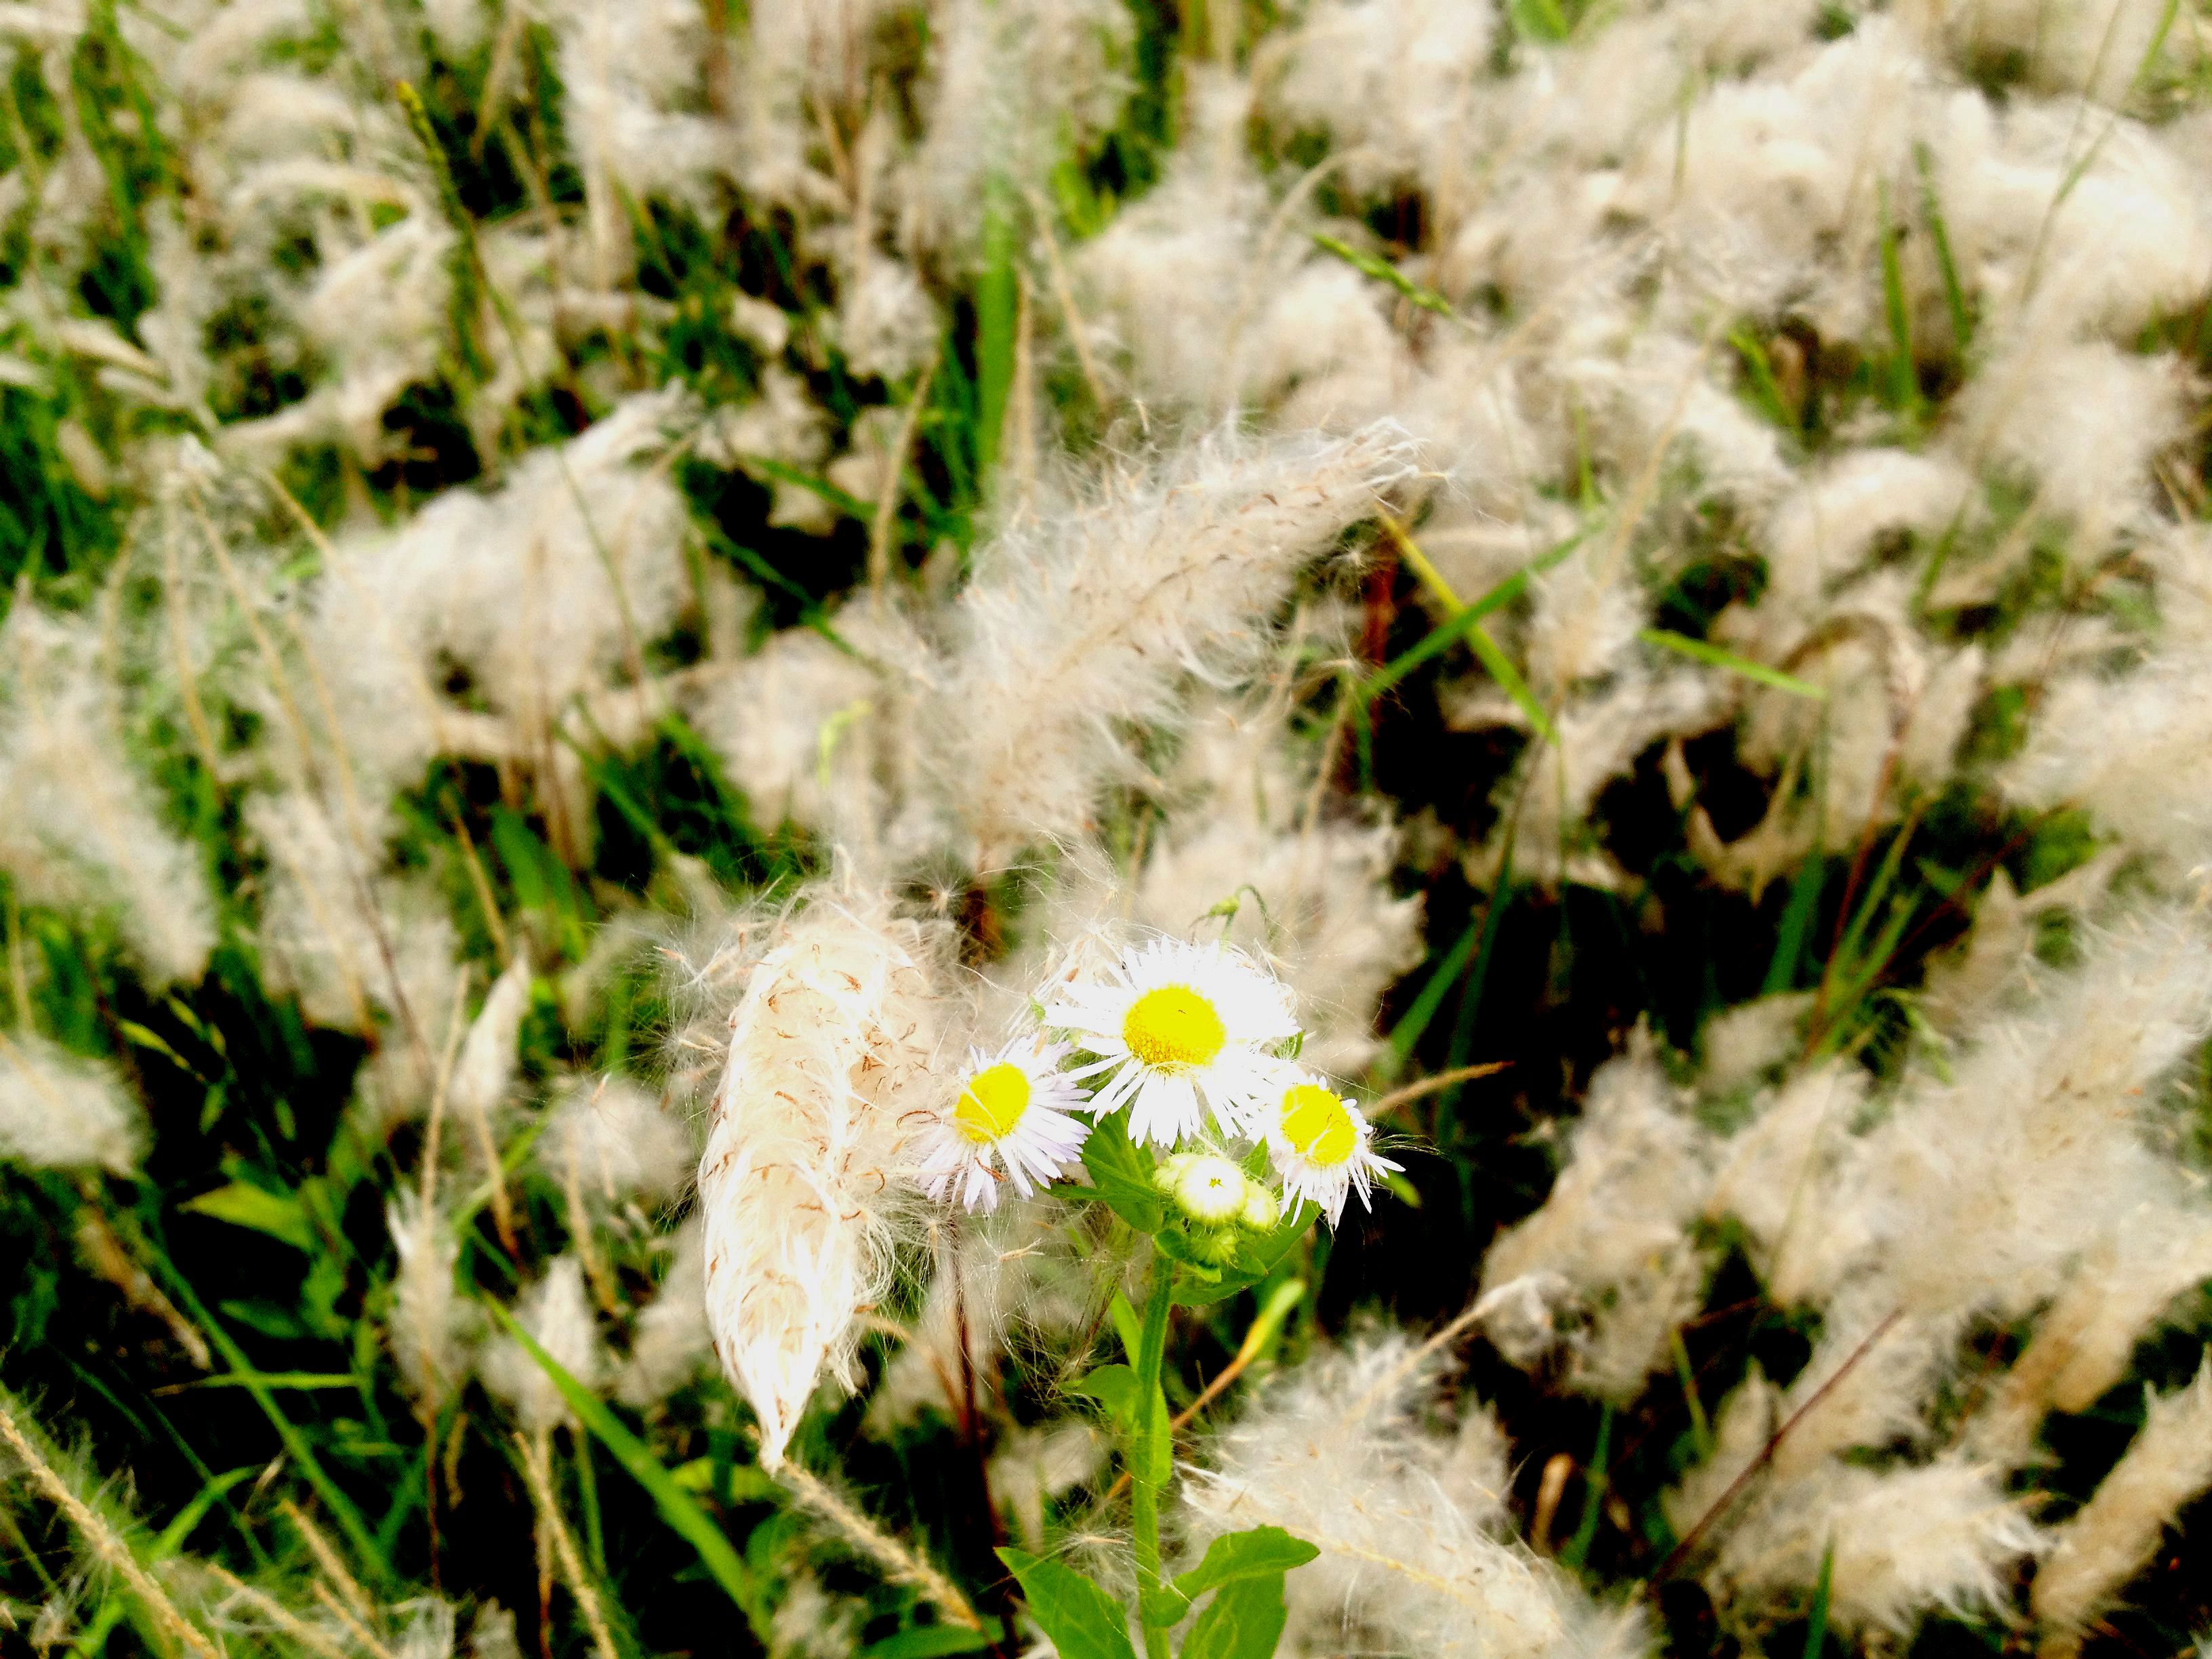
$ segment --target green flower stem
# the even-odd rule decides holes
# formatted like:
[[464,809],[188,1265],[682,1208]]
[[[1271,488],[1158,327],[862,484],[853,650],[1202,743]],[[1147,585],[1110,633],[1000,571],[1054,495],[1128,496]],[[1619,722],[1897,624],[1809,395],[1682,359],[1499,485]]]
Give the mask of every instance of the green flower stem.
[[1158,1450],[1152,1443],[1155,1430],[1164,1426],[1152,1403],[1158,1396],[1172,1293],[1174,1263],[1160,1255],[1154,1257],[1135,1366],[1137,1382],[1135,1415],[1127,1462],[1133,1487],[1134,1540],[1142,1629],[1147,1659],[1169,1659],[1168,1626],[1154,1623],[1155,1593],[1159,1589],[1160,1543],[1159,1503],[1162,1484],[1151,1478]]

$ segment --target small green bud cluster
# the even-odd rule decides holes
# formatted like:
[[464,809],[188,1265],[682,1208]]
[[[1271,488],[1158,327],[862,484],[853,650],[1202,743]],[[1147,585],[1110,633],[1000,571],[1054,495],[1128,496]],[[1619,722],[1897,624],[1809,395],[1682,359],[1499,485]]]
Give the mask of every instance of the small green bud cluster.
[[1266,1233],[1276,1225],[1282,1212],[1279,1199],[1268,1185],[1249,1176],[1237,1163],[1215,1153],[1176,1152],[1161,1162],[1153,1171],[1153,1185],[1185,1219],[1194,1250],[1204,1261],[1224,1267],[1235,1259],[1241,1233]]

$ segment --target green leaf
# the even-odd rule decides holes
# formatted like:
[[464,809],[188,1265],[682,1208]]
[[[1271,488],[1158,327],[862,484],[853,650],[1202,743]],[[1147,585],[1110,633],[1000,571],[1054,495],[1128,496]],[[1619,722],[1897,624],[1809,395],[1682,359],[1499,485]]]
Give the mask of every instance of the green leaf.
[[578,1382],[495,1302],[485,1304],[498,1322],[544,1371],[579,1418],[653,1499],[665,1522],[694,1547],[708,1571],[746,1618],[756,1636],[765,1644],[769,1640],[771,1608],[765,1594],[720,1528],[641,1438],[624,1425],[599,1398]]
[[1151,1182],[1151,1160],[1129,1141],[1123,1114],[1116,1112],[1095,1126],[1085,1142],[1082,1157],[1099,1195],[1127,1224],[1146,1234],[1158,1234],[1165,1219],[1165,1208]]
[[181,1203],[180,1209],[264,1234],[301,1251],[313,1253],[316,1239],[304,1207],[295,1195],[276,1194],[243,1182],[234,1182]]
[[1054,1644],[1061,1659],[1136,1659],[1127,1632],[1126,1610],[1102,1588],[1061,1563],[1042,1559],[1016,1548],[1000,1547],[995,1553],[1018,1580],[1034,1619]]
[[958,1626],[939,1625],[911,1628],[860,1649],[859,1659],[937,1659],[940,1656],[976,1651],[989,1646],[992,1638],[987,1631],[968,1629]]
[[1175,1305],[1191,1307],[1206,1306],[1237,1295],[1258,1282],[1257,1276],[1237,1270],[1196,1269],[1186,1267],[1179,1270],[1171,1290]]
[[1825,699],[1825,690],[1785,672],[1746,659],[1709,642],[1665,629],[1651,629],[1641,630],[1638,636],[1647,643],[1662,647],[1708,665],[1722,668],[1768,686],[1814,700]]
[[1144,1623],[1152,1628],[1168,1629],[1177,1624],[1189,1613],[1191,1600],[1170,1584],[1164,1584],[1156,1589],[1139,1588],[1139,1601]]
[[1507,13],[1516,29],[1525,38],[1550,43],[1566,41],[1571,33],[1571,26],[1558,0],[1508,0]]
[[1133,1357],[1139,1352],[1141,1337],[1141,1320],[1125,1296],[1117,1290],[1109,1300],[1109,1315],[1124,1352]]
[[1097,1367],[1072,1385],[1073,1391],[1098,1401],[1115,1422],[1127,1428],[1134,1425],[1137,1388],[1136,1374],[1131,1366],[1121,1363]]
[[1284,1574],[1317,1558],[1319,1548],[1279,1527],[1266,1525],[1214,1538],[1198,1566],[1176,1577],[1176,1586],[1193,1599],[1211,1589],[1244,1579]]
[[1265,1234],[1247,1236],[1240,1244],[1237,1265],[1239,1271],[1250,1273],[1259,1279],[1269,1275],[1307,1232],[1321,1213],[1317,1206],[1300,1198],[1271,1231]]
[[1273,1659],[1286,1622],[1283,1574],[1278,1573],[1239,1581],[1224,1587],[1198,1618],[1183,1644],[1181,1659]]
[[754,1465],[734,1465],[721,1462],[712,1456],[699,1456],[678,1466],[668,1473],[677,1486],[690,1492],[716,1492],[719,1473],[722,1490],[717,1494],[724,1503],[775,1501],[781,1492],[774,1480]]

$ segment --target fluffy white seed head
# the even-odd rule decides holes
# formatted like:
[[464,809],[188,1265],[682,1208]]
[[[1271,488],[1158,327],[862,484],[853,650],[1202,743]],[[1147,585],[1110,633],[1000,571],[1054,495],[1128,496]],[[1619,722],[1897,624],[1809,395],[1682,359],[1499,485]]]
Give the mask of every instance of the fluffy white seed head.
[[931,1072],[936,1045],[929,965],[935,942],[915,923],[891,919],[880,902],[817,888],[775,932],[775,944],[753,968],[731,1022],[728,1048],[698,1178],[705,1230],[707,1310],[719,1358],[760,1421],[762,1462],[774,1468],[824,1372],[850,1388],[858,1313],[887,1286],[896,1207],[914,1155],[909,1144],[938,1085]]
[[537,1144],[538,1161],[556,1182],[572,1185],[580,1198],[608,1206],[631,1200],[665,1200],[678,1192],[696,1170],[696,1148],[690,1130],[653,1094],[629,1078],[574,1078],[559,1091]]
[[1613,1398],[1632,1398],[1650,1371],[1666,1362],[1668,1335],[1697,1309],[1706,1263],[1687,1234],[1713,1179],[1703,1134],[1674,1098],[1648,1035],[1639,1032],[1627,1054],[1608,1063],[1594,1076],[1566,1164],[1541,1208],[1499,1237],[1485,1258],[1481,1284],[1485,1294],[1543,1273],[1579,1304],[1589,1329],[1571,1338],[1575,1385]]
[[[586,1389],[597,1391],[607,1379],[608,1356],[598,1329],[580,1259],[572,1253],[555,1258],[541,1278],[521,1295],[514,1311],[518,1323],[558,1364]],[[549,1374],[519,1341],[506,1336],[487,1348],[480,1362],[479,1371],[486,1388],[513,1411],[520,1425],[533,1437],[574,1421],[573,1411]]]
[[1102,786],[1133,770],[1116,727],[1166,718],[1188,676],[1224,676],[1254,660],[1270,636],[1270,623],[1297,574],[1375,506],[1377,493],[1405,471],[1404,444],[1390,428],[1375,428],[1346,441],[1279,440],[1248,451],[1224,438],[1206,444],[1151,478],[1121,480],[1094,505],[1000,537],[953,608],[953,658],[933,697],[929,717],[948,779],[957,781],[950,805],[987,867],[1036,842],[1069,837],[1083,828]]
[[1926,1464],[1880,1469],[1830,1461],[1799,1479],[1781,1483],[1735,1520],[1705,1581],[1717,1601],[1733,1608],[1787,1606],[1811,1593],[1825,1553],[1832,1547],[1830,1618],[1837,1629],[1854,1633],[1871,1628],[1905,1636],[1931,1611],[1969,1618],[2007,1605],[2013,1571],[2043,1542],[2019,1500],[2007,1494],[1999,1469],[1954,1455]]
[[[1474,1407],[1456,1425],[1431,1415],[1444,1363],[1396,1333],[1358,1340],[1343,1352],[1323,1351],[1275,1381],[1212,1445],[1184,1487],[1194,1546],[1218,1533],[1273,1523],[1320,1547],[1322,1554],[1287,1579],[1292,1630],[1314,1651],[1379,1650],[1485,1659],[1570,1652],[1607,1622],[1561,1573],[1510,1538],[1505,1506],[1510,1481],[1504,1439],[1485,1407]],[[1626,1650],[1638,1650],[1634,1634],[1622,1631]]]
[[2047,1626],[2064,1633],[2079,1630],[2111,1602],[2151,1557],[2169,1522],[2212,1486],[2212,1360],[2208,1360],[2190,1385],[2162,1397],[2146,1390],[2146,1421],[2122,1457],[2075,1516],[2056,1532],[2052,1550],[2038,1571],[2032,1595],[2033,1611]]
[[664,1401],[707,1365],[713,1351],[713,1336],[707,1323],[705,1266],[706,1239],[702,1217],[695,1210],[674,1236],[669,1264],[658,1294],[639,1312],[634,1327],[629,1355],[616,1376],[616,1395],[633,1408],[646,1409]]
[[63,619],[27,601],[15,605],[0,629],[0,860],[21,899],[33,903],[94,909],[111,916],[144,977],[155,985],[199,978],[215,940],[214,908],[200,852],[167,826],[157,798],[125,750],[122,702],[90,619]]
[[426,1417],[434,1417],[465,1380],[470,1369],[467,1348],[478,1332],[474,1306],[458,1293],[454,1284],[459,1242],[449,1218],[434,1208],[425,1209],[414,1193],[401,1191],[386,1207],[386,1224],[398,1258],[388,1332],[392,1356],[405,1384]]
[[121,1176],[135,1173],[149,1136],[143,1110],[125,1091],[112,1065],[71,1054],[46,1038],[27,1032],[0,1039],[0,1158],[36,1168],[102,1168]]

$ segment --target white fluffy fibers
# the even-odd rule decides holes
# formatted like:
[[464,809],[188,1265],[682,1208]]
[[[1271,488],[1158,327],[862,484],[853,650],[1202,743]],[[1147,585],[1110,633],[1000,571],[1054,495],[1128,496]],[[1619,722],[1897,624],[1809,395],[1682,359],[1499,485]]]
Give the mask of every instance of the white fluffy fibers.
[[530,1006],[532,973],[526,953],[520,951],[490,988],[461,1045],[450,1083],[450,1103],[456,1114],[467,1121],[488,1117],[504,1103],[517,1068],[520,1030]]
[[147,1137],[143,1112],[125,1092],[112,1066],[70,1054],[46,1039],[26,1032],[15,1037],[0,1036],[0,1158],[37,1167],[97,1166],[125,1176],[135,1172]]
[[1132,769],[1115,726],[1164,718],[1185,674],[1223,674],[1254,659],[1297,572],[1374,507],[1377,492],[1407,471],[1406,442],[1394,427],[1378,424],[1343,441],[1294,437],[1247,448],[1224,438],[1204,444],[1150,478],[1121,480],[1093,505],[1005,535],[984,556],[977,577],[954,605],[955,659],[937,690],[934,717],[945,745],[943,775],[958,784],[952,806],[988,865],[1034,842],[1066,837],[1082,829],[1102,784]]
[[162,823],[157,797],[125,757],[119,702],[90,623],[56,617],[26,601],[15,605],[0,631],[0,865],[15,881],[19,895],[34,903],[92,907],[109,913],[145,977],[155,985],[199,978],[215,939],[214,908],[198,851]]
[[705,1231],[699,1215],[696,1211],[673,1237],[673,1256],[659,1291],[638,1314],[633,1331],[630,1354],[617,1377],[616,1394],[624,1403],[641,1409],[659,1404],[686,1382],[712,1353],[712,1337],[707,1324],[705,1301]]
[[2077,1630],[2107,1604],[2151,1557],[2167,1523],[2212,1485],[2212,1357],[2189,1386],[2161,1398],[2146,1392],[2146,1420],[2132,1443],[2081,1510],[2057,1533],[2055,1547],[2038,1572],[2031,1604],[2039,1620],[2062,1631]]
[[1705,1264],[1686,1231],[1703,1206],[1712,1180],[1703,1133],[1675,1101],[1649,1036],[1639,1031],[1627,1054],[1608,1063],[1594,1077],[1569,1158],[1543,1207],[1498,1239],[1485,1259],[1481,1287],[1486,1294],[1531,1274],[1547,1273],[1561,1277],[1591,1314],[1591,1331],[1575,1343],[1575,1385],[1613,1398],[1632,1398],[1650,1370],[1665,1361],[1667,1337],[1679,1322],[1695,1312]]
[[2080,967],[2051,979],[2037,1003],[2000,1024],[1956,1063],[1948,1085],[1926,1077],[1863,1141],[1828,1210],[1838,1238],[1860,1237],[1861,1260],[1880,1282],[1887,1304],[1923,1312],[1985,1309],[2016,1317],[2057,1290],[2064,1274],[2160,1182],[2166,1165],[2145,1132],[2154,1086],[2200,1042],[2212,1012],[2212,961],[2192,916],[2149,911],[2092,940]]
[[426,1209],[411,1193],[401,1191],[386,1208],[387,1226],[398,1257],[388,1328],[393,1358],[408,1389],[426,1417],[434,1416],[466,1376],[467,1363],[464,1345],[475,1330],[474,1308],[455,1291],[459,1239],[450,1221],[434,1206]]
[[[559,1256],[518,1302],[514,1315],[520,1325],[545,1352],[586,1389],[598,1389],[605,1380],[608,1360],[587,1292],[581,1259],[572,1253]],[[559,1389],[533,1356],[512,1337],[501,1340],[485,1353],[479,1370],[487,1389],[512,1408],[520,1427],[535,1437],[574,1421],[573,1414]]]
[[1938,1607],[1962,1616],[2006,1603],[2014,1566],[2039,1547],[2041,1537],[1994,1467],[1950,1455],[1928,1464],[1879,1469],[1831,1461],[1804,1478],[1785,1483],[1755,1504],[1734,1525],[1706,1582],[1718,1602],[1766,1604],[1810,1594],[1826,1550],[1834,1548],[1829,1617],[1838,1630],[1853,1632],[1872,1627],[1903,1635],[1925,1613]]
[[760,1425],[762,1465],[775,1469],[824,1370],[851,1387],[855,1314],[881,1292],[889,1273],[892,1214],[908,1158],[908,1123],[930,1094],[933,1038],[926,960],[929,941],[920,927],[820,889],[778,929],[778,943],[754,968],[736,1013],[698,1182],[706,1234],[705,1278],[708,1320],[724,1368],[753,1406]]
[[629,1198],[666,1199],[682,1187],[694,1166],[696,1148],[684,1125],[653,1094],[623,1076],[573,1079],[559,1094],[537,1146],[539,1162],[556,1181],[572,1184],[580,1197],[615,1204]]
[[1323,1553],[1287,1579],[1292,1638],[1315,1652],[1403,1651],[1443,1659],[1492,1659],[1641,1648],[1632,1632],[1610,1626],[1563,1575],[1508,1537],[1504,1504],[1509,1484],[1504,1440],[1486,1409],[1475,1408],[1455,1427],[1425,1421],[1444,1363],[1397,1332],[1359,1340],[1343,1352],[1324,1352],[1277,1380],[1212,1447],[1208,1468],[1193,1471],[1185,1492],[1196,1544],[1218,1533],[1274,1523],[1318,1546]]

